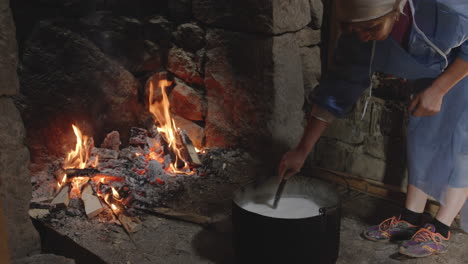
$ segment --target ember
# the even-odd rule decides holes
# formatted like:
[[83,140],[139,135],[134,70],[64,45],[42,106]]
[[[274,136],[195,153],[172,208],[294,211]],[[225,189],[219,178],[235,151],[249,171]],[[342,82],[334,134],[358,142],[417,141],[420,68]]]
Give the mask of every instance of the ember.
[[100,148],[95,147],[93,138],[85,135],[76,125],[71,125],[77,141],[75,148],[68,153],[62,163],[55,172],[58,188],[55,204],[62,204],[66,207],[71,206],[75,212],[82,210],[76,201],[82,199],[84,206],[84,211],[89,219],[98,215],[104,210],[101,201],[106,205],[129,233],[133,230],[139,230],[138,226],[139,220],[131,215],[130,210],[133,206],[137,208],[147,206],[151,204],[146,195],[149,190],[142,187],[149,184],[153,190],[159,186],[163,186],[173,178],[179,175],[193,175],[197,172],[194,167],[201,165],[198,154],[186,132],[176,127],[176,123],[169,113],[170,105],[166,90],[172,83],[166,80],[161,80],[158,84],[162,94],[162,101],[154,101],[154,85],[150,82],[149,99],[149,110],[155,119],[155,126],[149,130],[134,127],[130,129],[129,147],[119,150],[120,142],[119,134],[116,130],[109,133]]

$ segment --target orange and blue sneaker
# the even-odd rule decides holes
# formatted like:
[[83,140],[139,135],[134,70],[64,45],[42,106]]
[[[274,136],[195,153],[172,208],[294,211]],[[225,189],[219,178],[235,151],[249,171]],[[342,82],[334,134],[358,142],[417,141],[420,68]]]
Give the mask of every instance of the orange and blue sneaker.
[[367,239],[373,241],[382,242],[386,242],[396,240],[406,240],[412,237],[413,233],[414,235],[418,229],[418,226],[410,224],[409,222],[400,219],[402,216],[396,217],[394,216],[385,220],[378,225],[372,226],[363,232],[363,236]]
[[426,224],[423,228],[421,228],[413,235],[411,239],[402,243],[399,250],[400,253],[407,256],[419,258],[420,257],[426,257],[431,255],[440,254],[447,252],[448,248],[448,241],[450,238],[450,233],[449,231],[447,237],[445,237],[439,233],[437,233],[434,225],[430,224]]

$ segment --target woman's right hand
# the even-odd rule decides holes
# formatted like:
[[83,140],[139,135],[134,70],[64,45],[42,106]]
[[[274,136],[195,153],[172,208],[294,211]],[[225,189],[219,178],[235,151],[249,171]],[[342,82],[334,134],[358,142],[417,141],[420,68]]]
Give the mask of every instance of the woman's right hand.
[[278,168],[278,176],[280,181],[283,179],[287,179],[289,178],[300,171],[303,166],[304,163],[307,156],[307,153],[296,148],[294,148],[284,154]]

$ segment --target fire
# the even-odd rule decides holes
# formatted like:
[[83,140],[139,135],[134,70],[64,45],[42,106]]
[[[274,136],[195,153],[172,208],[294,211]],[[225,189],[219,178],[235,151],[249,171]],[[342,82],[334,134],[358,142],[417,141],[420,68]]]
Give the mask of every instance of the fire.
[[[195,172],[187,172],[191,170],[188,163],[182,156],[181,149],[177,145],[177,143],[180,143],[180,138],[177,132],[177,128],[174,120],[171,116],[170,111],[170,105],[166,89],[171,85],[171,82],[167,80],[160,80],[158,84],[161,90],[163,98],[161,102],[153,102],[154,90],[154,86],[152,82],[149,83],[149,110],[153,115],[159,124],[157,130],[161,133],[176,156],[176,161],[170,164],[169,168],[168,168],[170,172],[177,173],[192,174]],[[150,159],[157,160],[160,162],[164,162],[164,159],[156,154],[157,153],[152,152],[149,156]],[[182,161],[184,164],[183,168],[177,168],[177,164]]]
[[118,192],[115,188],[111,186],[113,197],[114,199],[119,200],[121,198],[119,193]]
[[89,142],[89,138],[87,136],[83,136],[82,133],[78,127],[74,125],[72,125],[73,130],[77,140],[75,147],[75,149],[69,152],[64,162],[64,169],[73,168],[82,169],[86,168],[89,159],[92,146]]
[[74,177],[71,182],[72,188],[70,192],[70,197],[73,198],[77,198],[81,197],[81,190],[84,185],[88,182],[90,178],[88,177]]

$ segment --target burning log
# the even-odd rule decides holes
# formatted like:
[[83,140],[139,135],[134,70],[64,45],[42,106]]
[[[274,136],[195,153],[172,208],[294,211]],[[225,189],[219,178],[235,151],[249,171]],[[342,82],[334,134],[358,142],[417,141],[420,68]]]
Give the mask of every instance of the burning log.
[[52,200],[51,205],[54,205],[60,207],[68,207],[70,201],[69,198],[69,193],[70,187],[71,186],[67,185],[62,187],[60,191],[54,199]]
[[200,160],[193,144],[187,133],[183,129],[179,129],[178,132],[182,140],[183,144],[183,145],[185,148],[189,157],[189,161],[190,161],[192,165],[201,166],[202,164]]
[[92,218],[102,212],[104,209],[98,197],[94,195],[92,188],[90,184],[87,184],[83,189],[82,191],[81,198],[84,204],[86,214],[88,218]]
[[72,178],[70,177],[87,176],[92,176],[100,172],[98,169],[93,168],[89,168],[79,169],[76,168],[72,169],[66,169],[65,172],[67,176],[67,177]]

